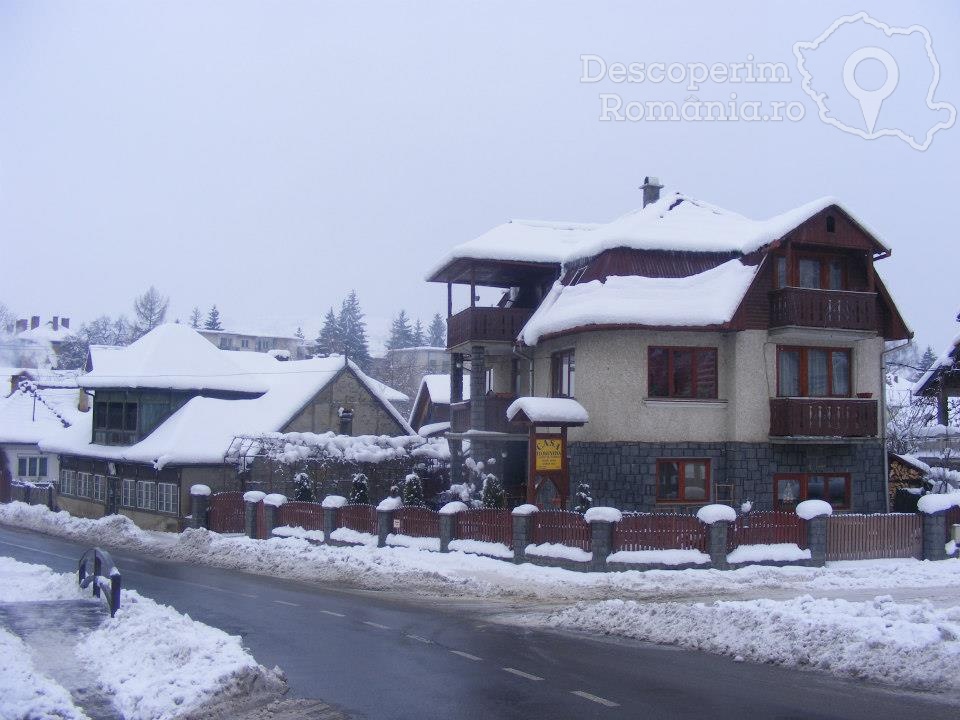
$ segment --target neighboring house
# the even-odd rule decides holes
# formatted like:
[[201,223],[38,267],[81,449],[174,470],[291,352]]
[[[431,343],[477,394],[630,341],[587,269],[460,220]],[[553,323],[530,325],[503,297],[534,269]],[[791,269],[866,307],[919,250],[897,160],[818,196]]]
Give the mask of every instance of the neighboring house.
[[0,472],[8,472],[11,479],[32,482],[55,482],[59,473],[58,456],[54,453],[42,451],[38,445],[40,441],[58,434],[80,420],[81,414],[78,408],[78,388],[41,388],[29,378],[29,372],[22,372],[15,377],[16,385],[6,397],[0,397],[0,452],[4,457],[0,459]]
[[[446,374],[428,374],[422,378],[410,415],[409,422],[412,428],[421,435],[426,437],[440,434],[450,430],[450,376]],[[465,386],[463,390],[463,401],[469,401],[469,387]]]
[[69,318],[54,316],[47,322],[41,323],[41,316],[32,316],[29,320],[21,319],[16,322],[12,336],[7,339],[8,346],[6,355],[15,363],[26,367],[47,368],[56,366],[58,353],[63,342],[71,335]]
[[[660,196],[660,184],[650,178],[644,185],[644,207],[605,225],[510,221],[455,249],[429,273],[428,280],[448,284],[448,346],[452,362],[452,413],[451,454],[467,439],[474,460],[499,459],[508,494],[524,487],[527,502],[568,507],[576,484],[589,483],[594,503],[630,510],[692,509],[709,502],[753,502],[755,508],[791,508],[801,499],[824,498],[840,510],[883,511],[887,508],[887,462],[882,440],[883,341],[912,337],[873,264],[891,251],[837,200],[822,199],[765,221],[755,221],[677,193]],[[506,410],[518,396],[574,398],[580,405],[528,405],[537,412],[519,414],[525,423],[508,422]],[[504,295],[495,307],[476,306],[476,286],[501,288]],[[467,309],[453,313],[453,285],[467,285],[471,299]],[[462,406],[463,373],[467,363],[472,398]]]
[[[450,357],[445,348],[423,346],[388,350],[384,356],[372,358],[369,367],[370,374],[411,397],[417,393],[422,378],[429,374],[449,374],[450,366]],[[398,405],[406,413],[411,410],[408,399],[406,406]]]
[[246,351],[268,353],[273,353],[287,359],[303,359],[306,355],[304,342],[295,336],[284,336],[235,331],[219,330],[209,330],[201,328],[197,330],[201,335],[222,350]]
[[235,465],[226,464],[224,457],[236,436],[280,432],[400,435],[413,433],[403,417],[388,403],[384,387],[341,357],[281,362],[264,353],[236,353],[218,350],[196,331],[183,325],[169,324],[159,326],[127,347],[92,346],[90,372],[78,378],[78,386],[94,393],[92,413],[57,437],[40,442],[43,450],[60,454],[60,507],[87,518],[122,512],[143,528],[175,530],[188,511],[189,487],[200,482],[220,491],[246,489]]
[[960,414],[957,410],[960,396],[960,335],[946,349],[932,366],[918,379],[913,388],[914,396],[932,398],[936,404],[936,424],[921,429],[918,434],[921,438],[917,452],[918,457],[932,466],[960,470]]

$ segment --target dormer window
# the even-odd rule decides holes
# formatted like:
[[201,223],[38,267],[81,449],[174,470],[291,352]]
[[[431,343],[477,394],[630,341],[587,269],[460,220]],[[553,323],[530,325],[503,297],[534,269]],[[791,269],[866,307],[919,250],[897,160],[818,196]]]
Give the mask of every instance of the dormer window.
[[804,288],[830,290],[848,290],[847,268],[844,257],[830,254],[821,254],[803,253],[795,256],[792,269],[786,256],[780,255],[775,258],[775,275],[776,287],[780,288],[793,286]]
[[831,233],[835,233],[836,225],[834,216],[828,215],[826,218],[826,232]]

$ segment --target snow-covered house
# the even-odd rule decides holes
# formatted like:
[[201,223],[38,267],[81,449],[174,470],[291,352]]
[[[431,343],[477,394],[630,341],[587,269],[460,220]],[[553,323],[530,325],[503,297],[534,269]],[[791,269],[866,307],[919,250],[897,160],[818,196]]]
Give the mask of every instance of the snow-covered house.
[[273,353],[275,357],[283,357],[287,359],[303,359],[306,355],[304,342],[299,337],[261,333],[250,330],[211,330],[200,328],[196,331],[217,347],[224,350],[243,351]]
[[[450,429],[450,414],[451,410],[450,393],[450,375],[432,374],[423,376],[410,414],[409,421],[411,427],[424,437],[436,435],[446,432]],[[464,386],[461,402],[469,400],[469,386]]]
[[[755,221],[676,192],[662,195],[658,181],[647,178],[643,207],[603,225],[512,220],[454,248],[427,276],[448,286],[448,351],[452,354],[452,395],[459,400],[467,364],[472,397],[452,412],[452,453],[466,439],[475,459],[498,458],[506,485],[525,487],[528,502],[567,505],[572,484],[589,482],[595,503],[645,511],[749,500],[758,508],[789,507],[801,499],[823,497],[840,509],[881,512],[886,506],[886,465],[880,409],[884,386],[880,360],[885,341],[912,336],[873,265],[891,253],[878,237],[835,199],[821,199],[767,220]],[[506,409],[520,396],[575,398],[585,411],[584,422],[568,424],[562,416],[523,424],[507,420]],[[504,291],[495,307],[477,306],[478,285]],[[453,288],[458,285],[470,288],[469,306],[455,314]]]
[[921,429],[918,433],[920,437],[918,455],[926,462],[933,466],[960,469],[960,414],[957,410],[960,406],[960,338],[958,335],[924,374],[918,379],[913,388],[913,394],[918,397],[930,398],[936,402],[936,423]]
[[38,483],[56,481],[59,471],[58,455],[41,450],[39,444],[42,440],[60,433],[81,419],[78,388],[74,387],[40,388],[29,371],[22,371],[13,376],[14,386],[6,396],[0,396],[0,473],[7,479]]
[[199,483],[218,489],[243,489],[236,467],[223,459],[235,436],[279,432],[336,432],[343,434],[406,435],[412,432],[406,421],[384,397],[388,390],[342,357],[281,362],[264,353],[238,353],[218,349],[193,329],[173,323],[158,327],[127,347],[92,346],[90,372],[77,379],[80,387],[93,393],[92,413],[62,433],[41,442],[41,449],[60,454],[60,505],[74,514],[95,517],[114,512],[126,513],[144,528],[177,529],[181,515],[188,512],[189,486]]

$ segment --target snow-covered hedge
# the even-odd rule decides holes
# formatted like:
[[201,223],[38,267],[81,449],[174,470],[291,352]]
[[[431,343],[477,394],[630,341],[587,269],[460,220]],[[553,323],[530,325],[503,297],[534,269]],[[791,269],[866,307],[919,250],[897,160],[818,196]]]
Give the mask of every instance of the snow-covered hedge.
[[243,436],[238,446],[242,446],[243,450],[235,460],[248,463],[253,457],[262,456],[284,464],[293,465],[311,459],[321,458],[326,460],[361,463],[378,463],[413,458],[448,460],[450,456],[446,438],[425,438],[418,436],[375,436],[371,435],[351,436],[329,432],[321,434],[309,433],[272,433],[254,436]]
[[960,492],[953,492],[940,494],[934,493],[928,494],[921,497],[918,502],[918,510],[924,513],[931,514],[948,510],[955,506],[960,506]]

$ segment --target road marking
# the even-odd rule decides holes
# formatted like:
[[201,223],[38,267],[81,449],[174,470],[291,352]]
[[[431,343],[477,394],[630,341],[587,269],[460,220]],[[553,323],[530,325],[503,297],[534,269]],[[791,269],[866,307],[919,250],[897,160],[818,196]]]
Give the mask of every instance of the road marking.
[[374,622],[368,621],[363,621],[363,624],[380,629],[387,630],[391,629],[390,627],[385,625]]
[[432,644],[432,641],[426,638],[416,635],[410,634],[406,634],[406,637],[421,642],[425,644]]
[[502,669],[507,672],[530,680],[537,681],[542,681],[543,678],[520,670],[508,667],[503,667]]
[[64,559],[73,561],[77,561],[77,558],[39,549],[33,547],[21,545],[4,541],[0,541],[0,544],[27,550]]
[[482,661],[482,658],[471,654],[456,650],[450,650],[451,653],[470,660],[475,661]]
[[571,691],[571,693],[578,696],[596,703],[609,707],[619,707],[618,703],[606,699],[586,692],[577,690],[579,691]]
[[343,614],[327,610],[320,610],[321,613],[333,616],[342,618],[346,616]]
[[296,603],[289,602],[281,600],[273,600],[274,603],[276,603],[294,607],[299,607],[300,605]]

